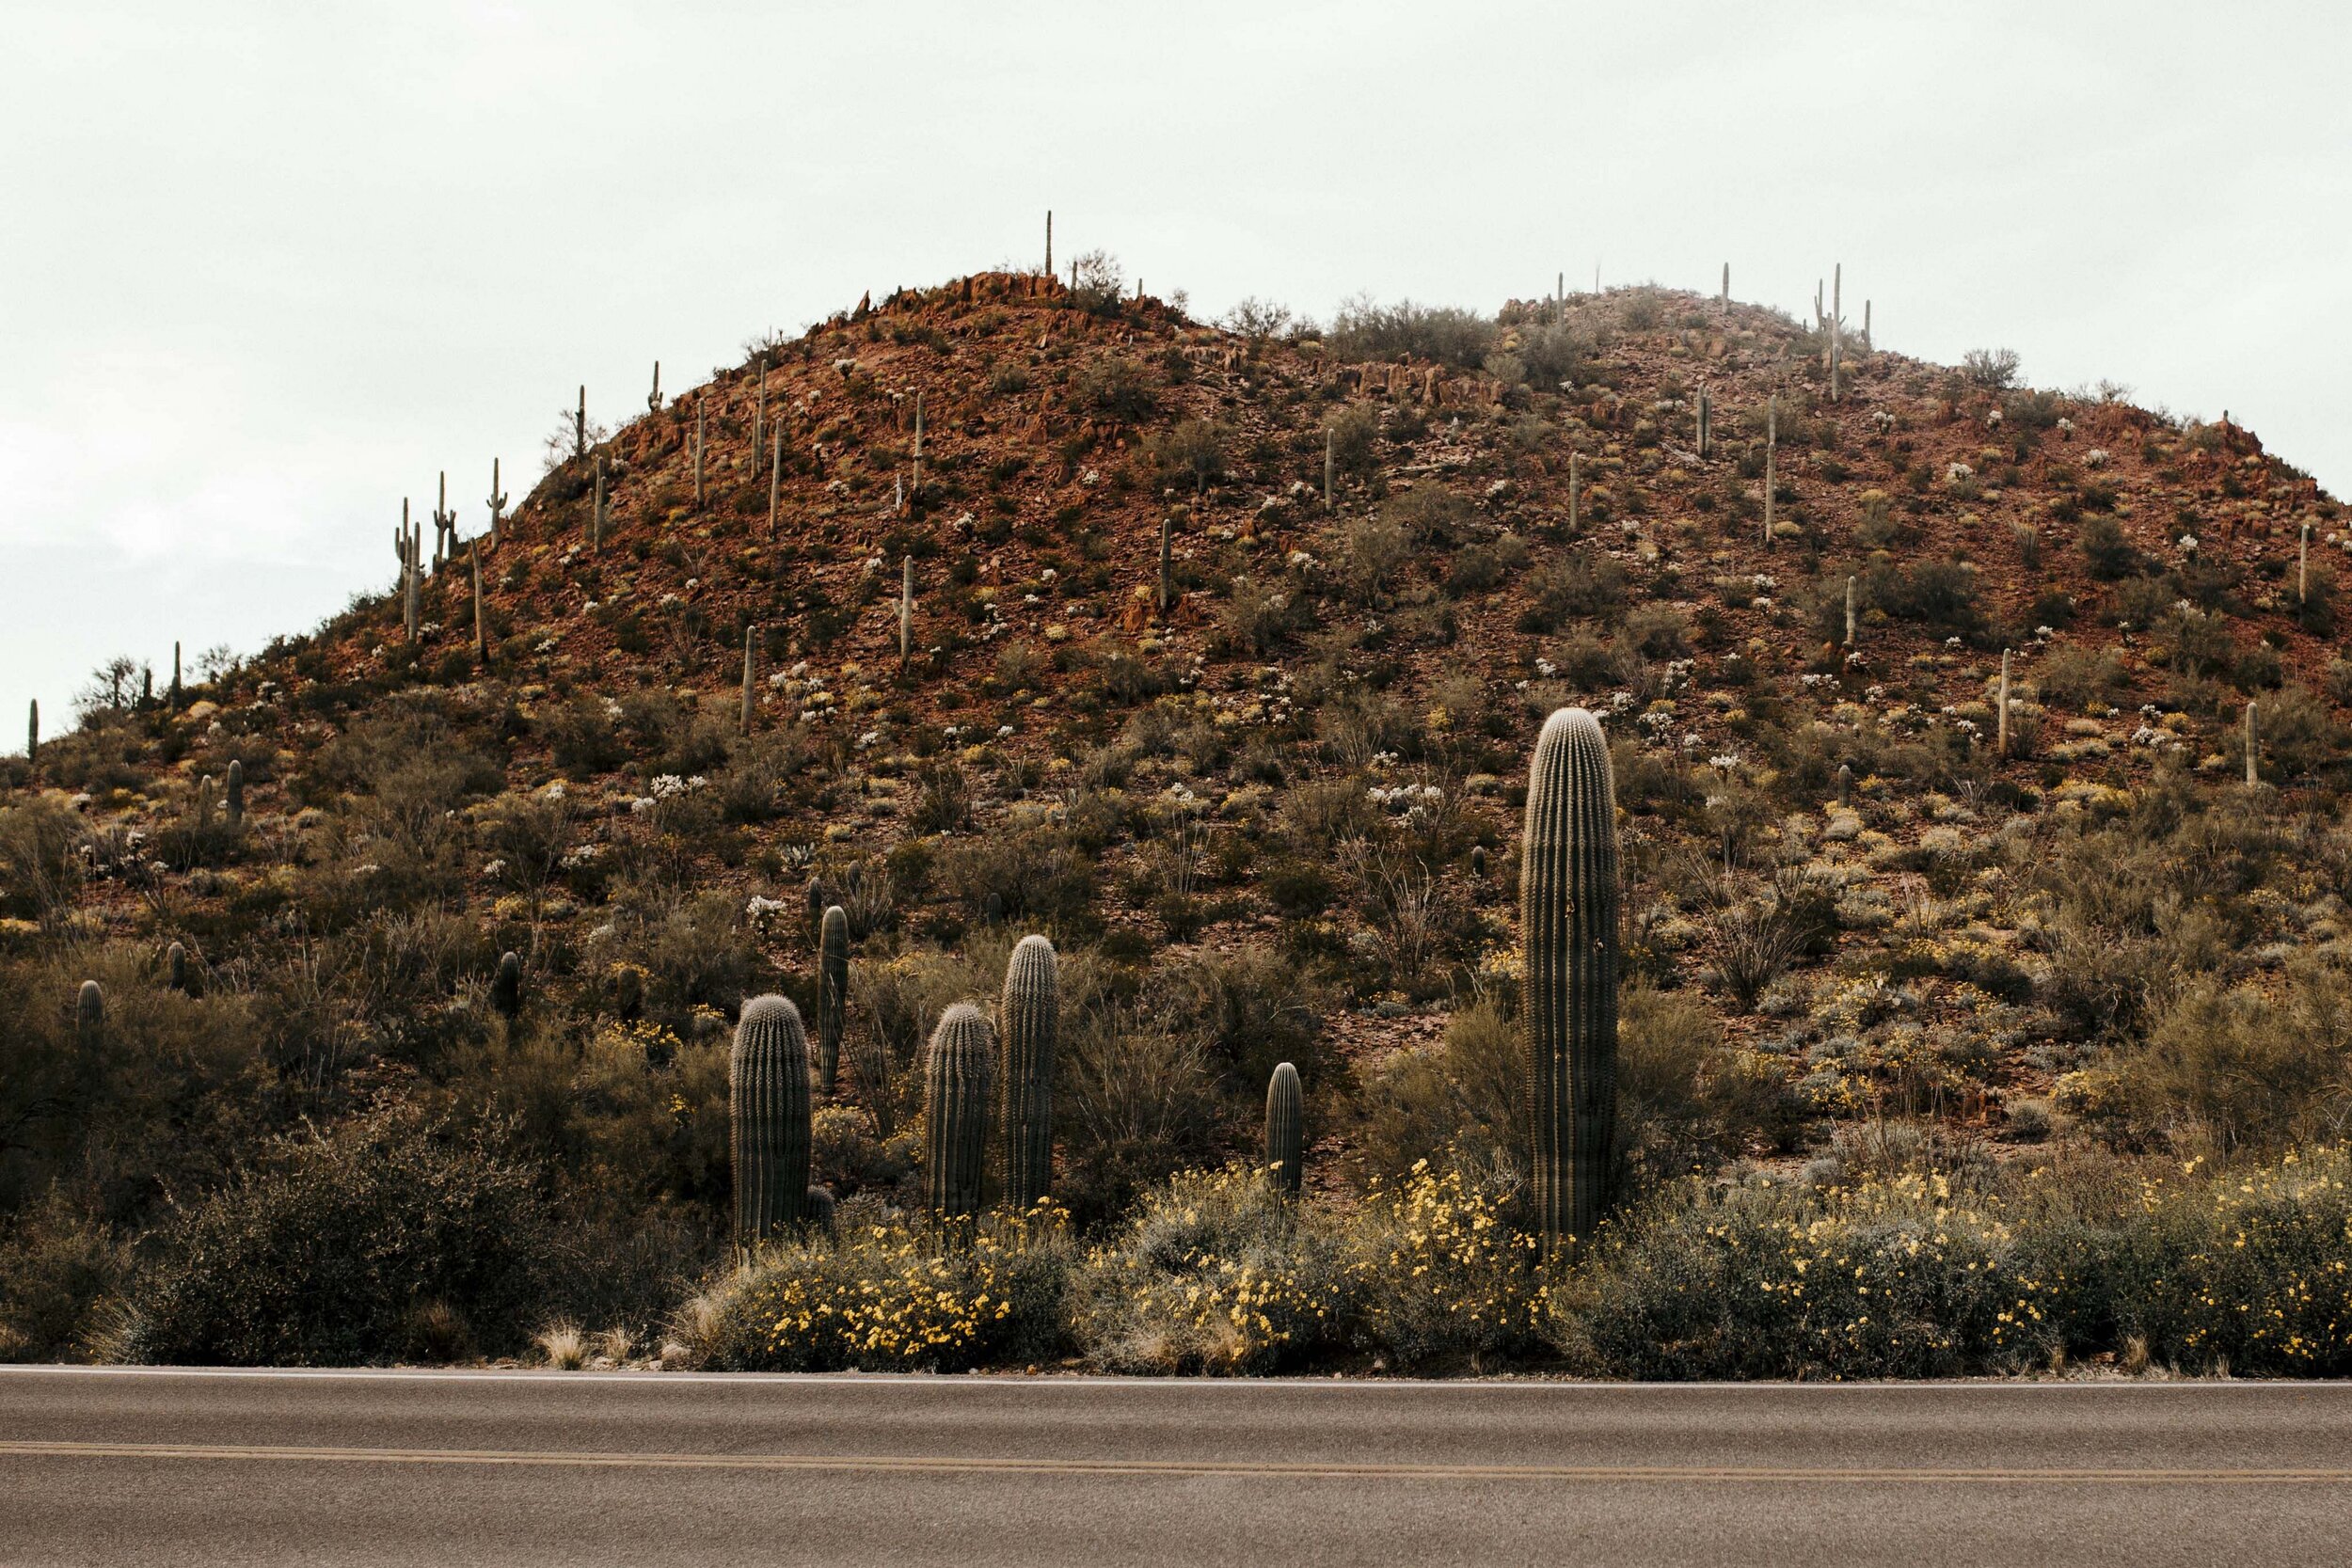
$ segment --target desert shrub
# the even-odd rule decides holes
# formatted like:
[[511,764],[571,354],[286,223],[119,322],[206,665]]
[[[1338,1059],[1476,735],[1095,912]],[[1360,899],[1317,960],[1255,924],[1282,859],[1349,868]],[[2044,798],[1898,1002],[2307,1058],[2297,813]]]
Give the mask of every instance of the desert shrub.
[[1224,426],[1211,420],[1184,420],[1167,431],[1155,433],[1145,441],[1145,457],[1152,464],[1163,485],[1188,484],[1200,493],[1224,473],[1224,450],[1231,434]]
[[1263,585],[1251,577],[1235,578],[1217,613],[1219,645],[1227,651],[1261,657],[1276,648],[1297,629],[1302,618],[1297,603],[1287,591]]
[[1047,924],[1076,927],[1089,921],[1096,894],[1094,859],[1082,851],[1069,833],[1052,827],[1037,826],[957,840],[940,853],[936,870],[940,887],[970,914],[993,920],[1021,917]]
[[2021,365],[2020,356],[2011,348],[1968,350],[1963,356],[1962,371],[1964,378],[1977,387],[1992,389],[2007,389],[2015,387]]
[[1524,1138],[1521,1050],[1514,1022],[1497,997],[1482,996],[1452,1013],[1439,1047],[1399,1051],[1359,1068],[1362,1119],[1357,1152],[1375,1175],[1398,1180],[1424,1161],[1449,1167],[1458,1164],[1505,1168],[1522,1156]]
[[583,780],[616,768],[627,760],[628,751],[605,700],[583,693],[565,703],[545,710],[536,723],[541,738],[549,746],[555,765],[572,779]]
[[1422,1161],[1399,1184],[1375,1183],[1344,1223],[1341,1266],[1356,1282],[1354,1337],[1392,1369],[1464,1364],[1474,1372],[1486,1357],[1524,1355],[1542,1345],[1545,1291],[1536,1238],[1516,1222],[1517,1181],[1487,1169],[1471,1174],[1457,1166],[1438,1170]]
[[2103,580],[2115,581],[2131,577],[2141,569],[2143,558],[2125,534],[2119,521],[2110,515],[2102,514],[2083,522],[2076,540],[2093,576]]
[[2318,770],[2342,756],[2345,737],[2344,728],[2327,704],[2304,687],[2288,685],[2260,699],[2257,725],[2263,758],[2277,773],[2294,778]]
[[94,1311],[131,1272],[129,1251],[101,1218],[76,1210],[60,1190],[53,1190],[43,1202],[12,1215],[8,1234],[0,1238],[0,1361],[46,1361],[65,1359],[83,1351]]
[[1341,1345],[1355,1307],[1353,1282],[1337,1228],[1319,1207],[1290,1201],[1255,1167],[1234,1167],[1217,1172],[1183,1174],[1150,1195],[1118,1233],[1089,1253],[1072,1288],[1072,1334],[1082,1353],[1096,1367],[1113,1371],[1254,1375],[1309,1364]]
[[892,1213],[872,1224],[845,1213],[837,1239],[816,1236],[760,1249],[749,1273],[723,1285],[708,1309],[709,1325],[696,1349],[704,1365],[725,1370],[807,1371],[948,1371],[998,1364],[1024,1365],[1058,1359],[1064,1343],[1064,1298],[1075,1252],[1059,1212],[1047,1204],[1025,1215],[989,1215],[970,1237],[950,1241],[934,1228]]
[[1648,1203],[1612,1221],[1550,1298],[1554,1340],[1571,1366],[1593,1375],[1661,1379],[1927,1376],[2013,1370],[2044,1357],[2052,1336],[2037,1310],[2037,1288],[2018,1268],[2012,1238],[1995,1217],[1954,1203],[1943,1178],[1906,1177],[1822,1192],[1804,1186],[1751,1180],[1717,1193],[1696,1178],[1665,1189]]
[[1055,1105],[1064,1168],[1057,1190],[1081,1227],[1090,1229],[1126,1212],[1137,1192],[1167,1180],[1177,1170],[1216,1159],[1225,1144],[1226,1117],[1218,1101],[1215,1069],[1198,1034],[1180,1028],[1156,1009],[1105,994],[1074,1006],[1066,1002]]
[[1623,567],[1610,558],[1586,550],[1570,550],[1538,569],[1530,586],[1534,603],[1521,629],[1549,632],[1568,621],[1591,618],[1612,626],[1622,617],[1628,595],[1627,579]]
[[284,1146],[271,1161],[189,1211],[167,1230],[161,1259],[139,1279],[115,1354],[127,1360],[171,1364],[360,1365],[398,1356],[431,1318],[458,1318],[467,1342],[490,1354],[510,1352],[524,1344],[551,1303],[563,1271],[554,1213],[539,1191],[537,1173],[512,1158],[499,1132],[387,1112]]
[[2094,704],[2104,705],[2130,686],[2119,651],[2112,648],[2090,649],[2069,645],[2051,654],[2037,668],[2036,678],[2042,703],[2052,709],[2080,713]]
[[2061,1079],[2058,1101],[2126,1144],[2231,1153],[2243,1149],[2271,1149],[2341,1130],[2352,1117],[2352,976],[2330,965],[2306,960],[2292,967],[2282,986],[2200,984],[2181,996],[2155,1022],[2145,1040],[2122,1049],[2112,1060]]
[[1357,402],[1333,412],[1326,421],[1333,465],[1338,475],[1356,478],[1365,477],[1375,471],[1375,443],[1380,430],[1377,409],[1370,404]]
[[1975,639],[1984,634],[1985,621],[1978,603],[1978,575],[1966,565],[1951,562],[1921,561],[1905,567],[1890,562],[1878,562],[1865,571],[1856,589],[1867,604],[1884,611],[1891,618],[1918,623],[1935,631]]
[[1377,515],[1351,519],[1346,526],[1343,546],[1349,578],[1360,600],[1368,602],[1391,591],[1399,569],[1412,557],[1411,536],[1398,524]]
[[1321,1039],[1321,995],[1294,965],[1271,951],[1256,948],[1200,953],[1163,974],[1155,989],[1167,1000],[1166,1016],[1200,1041],[1210,1059],[1243,1090],[1259,1093],[1277,1064],[1286,1060],[1296,1066],[1311,1093],[1324,1071],[1326,1051]]
[[1344,302],[1336,312],[1325,339],[1332,353],[1342,360],[1421,358],[1466,370],[1480,368],[1493,345],[1495,330],[1493,320],[1459,308],[1421,306],[1407,299],[1385,306],[1362,295]]
[[1148,371],[1136,361],[1114,355],[1095,361],[1080,372],[1073,386],[1073,400],[1081,409],[1103,418],[1133,422],[1146,419],[1156,407],[1156,399]]
[[1381,519],[1401,529],[1414,548],[1450,545],[1460,531],[1476,519],[1476,509],[1466,498],[1442,485],[1423,483],[1384,499],[1377,513]]

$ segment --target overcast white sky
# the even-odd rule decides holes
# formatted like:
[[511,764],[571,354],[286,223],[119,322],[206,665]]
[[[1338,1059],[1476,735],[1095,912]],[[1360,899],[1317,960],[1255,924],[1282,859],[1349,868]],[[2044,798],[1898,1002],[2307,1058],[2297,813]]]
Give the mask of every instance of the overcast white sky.
[[2352,11],[2338,4],[1652,4],[715,5],[120,5],[7,0],[0,24],[0,737],[15,749],[30,695],[54,733],[90,669],[118,653],[168,666],[172,640],[249,651],[390,581],[401,497],[424,509],[445,467],[468,533],[483,525],[490,457],[501,455],[517,499],[537,476],[540,441],[584,380],[594,415],[642,409],[650,360],[680,390],[769,326],[793,330],[859,297],[1038,254],[1049,205],[1059,256],[1107,247],[1156,294],[1185,288],[1199,315],[1259,293],[1321,317],[1355,291],[1480,307],[1546,291],[1555,272],[1709,289],[1728,259],[1736,295],[1800,309],[1834,260],[1845,262],[1850,314],[1873,298],[1881,344],[1938,359],[2005,343],[2041,386],[2116,379],[2145,403],[2240,420],[2337,493],[2352,486],[2346,253],[2352,235]]

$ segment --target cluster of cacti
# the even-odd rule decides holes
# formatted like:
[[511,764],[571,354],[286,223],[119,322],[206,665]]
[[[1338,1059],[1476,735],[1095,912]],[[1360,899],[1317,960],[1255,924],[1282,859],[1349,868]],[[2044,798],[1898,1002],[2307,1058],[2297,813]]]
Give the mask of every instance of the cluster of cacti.
[[824,908],[820,921],[818,975],[818,1083],[827,1097],[835,1092],[845,1022],[849,973],[850,932],[847,912],[838,903]]
[[953,1221],[975,1215],[983,1203],[988,1126],[994,1072],[993,1032],[985,1016],[973,1005],[959,1002],[942,1014],[930,1040],[926,1072],[926,1202],[936,1218]]
[[1616,1083],[1619,855],[1613,777],[1606,737],[1594,715],[1581,708],[1563,708],[1546,720],[1531,763],[1522,852],[1521,890],[1528,1110],[1533,1195],[1546,1249],[1590,1235],[1604,1202],[1616,1120]]
[[1016,1210],[1025,1210],[1049,1195],[1052,1164],[1052,1080],[1058,1032],[1059,1002],[1057,956],[1049,939],[1032,934],[1017,943],[1008,966],[998,1010],[1004,1054],[1000,1128],[1005,1201]]
[[788,999],[773,994],[753,998],[742,1006],[730,1058],[730,1117],[736,1244],[741,1250],[790,1229],[803,1219],[809,1191],[811,1119],[806,1037],[798,1010]]
[[1300,1191],[1303,1176],[1303,1089],[1295,1065],[1284,1061],[1277,1065],[1270,1077],[1265,1109],[1264,1129],[1265,1163],[1279,1191],[1293,1196]]
[[503,1017],[511,1021],[519,1015],[523,1002],[524,974],[522,960],[517,953],[510,950],[502,954],[495,971],[490,989],[490,998],[493,1007]]
[[497,548],[502,512],[510,498],[501,490],[500,459],[494,457],[492,491],[486,500],[489,511],[488,539],[492,549]]
[[76,1012],[76,1036],[79,1046],[85,1051],[93,1051],[103,1045],[105,1022],[105,1008],[103,990],[95,979],[84,981],[78,991]]

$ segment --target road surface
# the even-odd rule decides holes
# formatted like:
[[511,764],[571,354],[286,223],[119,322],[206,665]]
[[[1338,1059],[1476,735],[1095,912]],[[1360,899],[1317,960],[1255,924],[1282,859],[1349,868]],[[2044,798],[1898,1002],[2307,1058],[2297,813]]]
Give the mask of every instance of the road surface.
[[260,1372],[0,1368],[0,1564],[716,1564],[1509,1563],[1694,1564],[2342,1564],[2352,1560],[2352,1386],[2234,1384],[1742,1386],[710,1377],[632,1373]]

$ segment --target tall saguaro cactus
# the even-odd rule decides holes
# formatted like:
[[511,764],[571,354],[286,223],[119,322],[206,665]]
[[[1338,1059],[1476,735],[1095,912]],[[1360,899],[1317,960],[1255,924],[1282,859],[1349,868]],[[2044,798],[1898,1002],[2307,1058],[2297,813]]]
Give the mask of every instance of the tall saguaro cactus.
[[660,362],[657,359],[653,364],[651,390],[647,402],[648,414],[659,412],[662,402],[660,382]]
[[902,556],[902,579],[899,608],[899,663],[903,669],[911,659],[914,602],[914,571],[911,554]]
[[590,551],[593,556],[599,551],[609,515],[605,470],[602,457],[600,453],[596,466],[589,538]]
[[1009,962],[999,1005],[999,1022],[1002,1032],[1003,1079],[999,1129],[1005,1201],[1015,1210],[1025,1210],[1049,1196],[1052,1169],[1052,1083],[1057,1041],[1059,1005],[1057,956],[1049,939],[1032,934],[1017,943]]
[[587,445],[586,441],[585,393],[584,383],[579,388],[579,399],[575,418],[575,459],[586,455]]
[[27,741],[27,762],[29,767],[37,764],[40,741],[40,713],[38,698],[29,701]]
[[1855,647],[1857,641],[1857,625],[1855,590],[1856,578],[1851,573],[1846,579],[1844,606],[1845,625],[1844,645],[1849,649]]
[[922,470],[924,453],[925,417],[922,392],[918,389],[916,395],[912,452],[912,480],[911,501],[918,510],[921,506]]
[[1695,436],[1697,454],[1703,459],[1709,455],[1711,428],[1710,423],[1711,405],[1709,388],[1702,383],[1697,391],[1695,420]]
[[1727,315],[1730,303],[1729,285],[1729,265],[1727,261],[1722,264],[1722,276],[1719,298],[1719,311]]
[[755,404],[755,419],[751,443],[751,477],[755,481],[759,475],[765,434],[765,413],[768,387],[768,367],[763,355],[757,362],[757,385]]
[[730,1058],[731,1151],[735,1189],[735,1243],[740,1250],[794,1227],[803,1216],[809,1184],[811,1119],[806,1037],[796,1006],[786,997],[771,994],[754,998],[743,1006]]
[[1775,393],[1768,401],[1768,429],[1764,483],[1763,526],[1763,543],[1768,548],[1772,542],[1773,532],[1774,495],[1776,486],[1777,399]]
[[1264,1127],[1265,1161],[1279,1190],[1286,1196],[1295,1196],[1300,1190],[1303,1178],[1303,1090],[1295,1066],[1286,1061],[1276,1065],[1268,1083]]
[[846,1018],[846,1005],[850,969],[850,935],[847,912],[836,903],[824,908],[820,923],[818,975],[818,1085],[828,1098],[835,1092]]
[[984,1015],[969,1003],[959,1003],[946,1009],[930,1037],[926,1071],[926,1202],[936,1219],[956,1221],[977,1213],[982,1204],[994,1059],[993,1033]]
[[494,551],[499,545],[500,530],[503,510],[509,499],[501,486],[501,464],[499,458],[494,457],[491,494],[486,499],[490,514],[488,534],[490,546]]
[[408,498],[404,498],[401,523],[395,533],[395,546],[401,568],[400,586],[405,641],[414,643],[420,635],[421,616],[421,594],[419,582],[421,553],[420,531],[410,520]]
[[437,571],[453,559],[456,546],[456,514],[448,507],[446,470],[439,471],[437,505],[433,515],[436,529],[435,566]]
[[1522,850],[1523,1002],[1534,1195],[1546,1250],[1591,1234],[1604,1203],[1616,1119],[1619,848],[1608,744],[1597,718],[1581,708],[1563,708],[1550,715],[1540,733],[1531,765]]
[[518,953],[509,950],[502,954],[495,971],[490,990],[490,999],[496,1011],[510,1021],[516,1019],[521,1011],[524,996],[524,967]]

